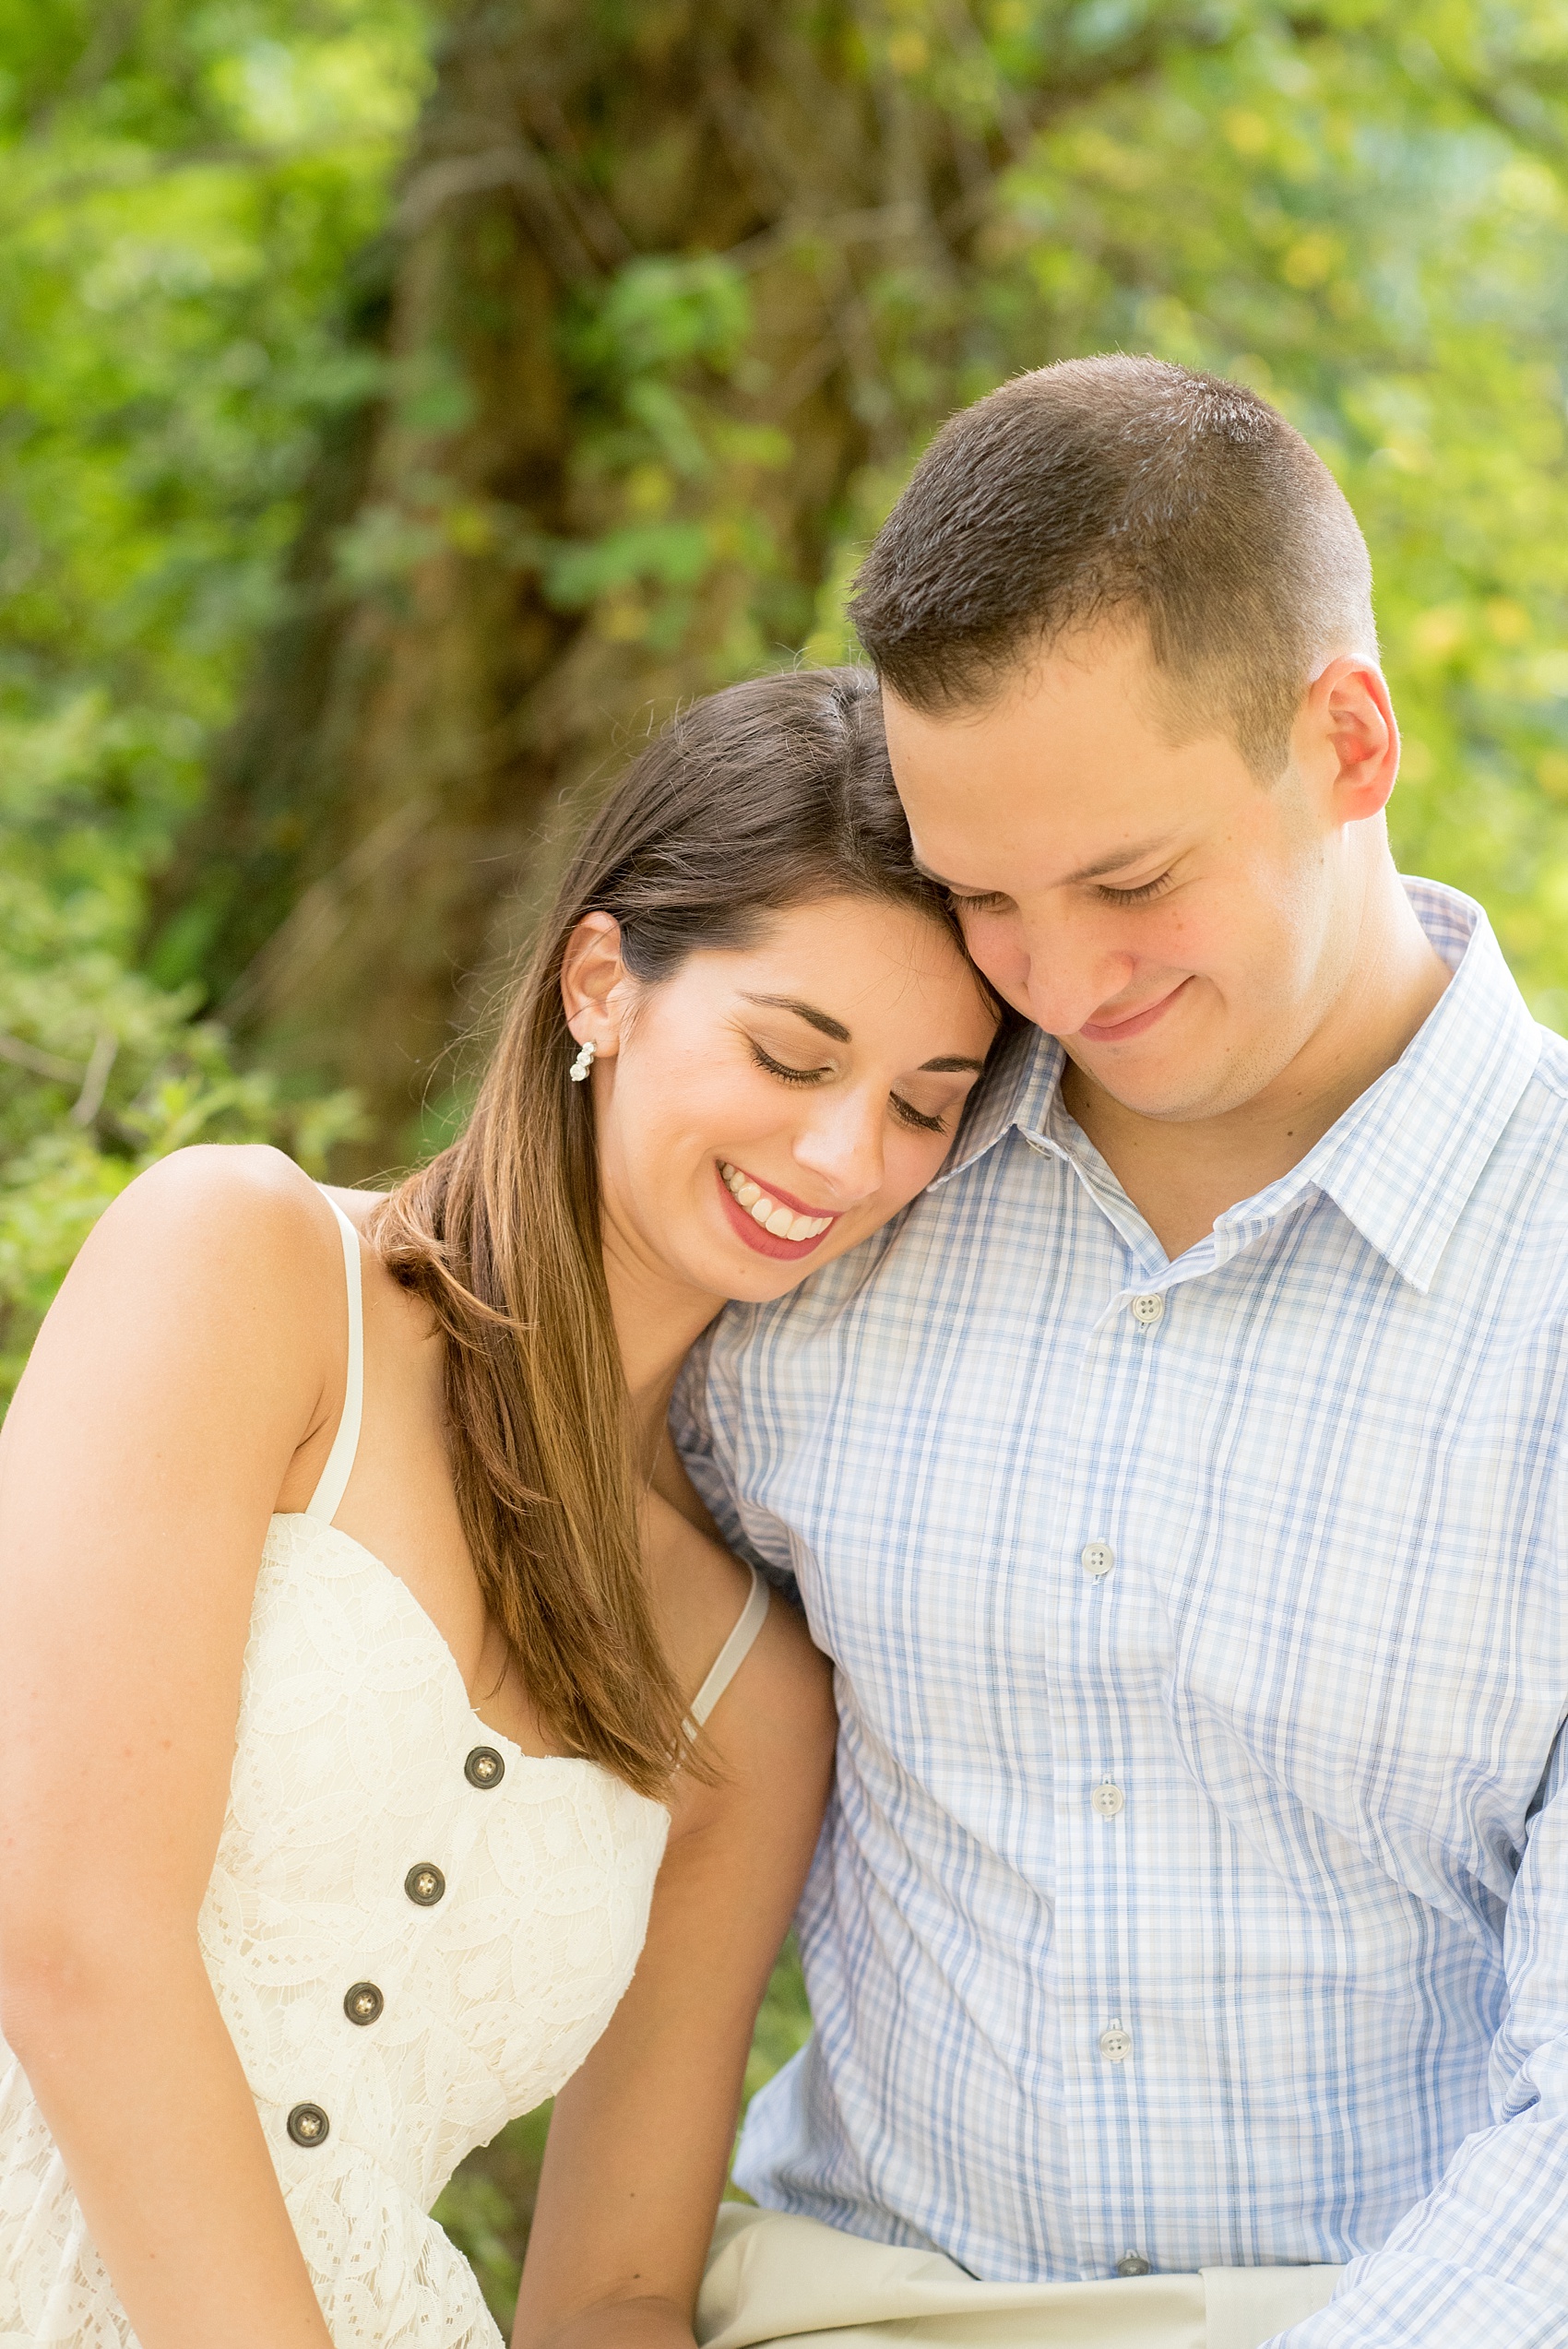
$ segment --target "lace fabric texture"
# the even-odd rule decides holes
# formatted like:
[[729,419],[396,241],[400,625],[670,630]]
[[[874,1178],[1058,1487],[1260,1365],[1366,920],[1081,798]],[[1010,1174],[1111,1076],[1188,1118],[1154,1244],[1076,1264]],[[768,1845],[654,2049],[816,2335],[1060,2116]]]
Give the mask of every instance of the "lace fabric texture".
[[[351,1538],[317,1520],[292,1515],[272,1519],[254,1604],[227,1816],[198,1929],[214,1992],[246,2072],[298,2236],[337,2349],[498,2349],[499,2338],[469,2266],[426,2213],[463,2155],[564,2084],[605,2027],[636,1967],[667,1830],[667,1812],[587,1762],[530,1758],[475,1717],[452,1654],[405,1584]],[[0,2041],[0,2349],[135,2349],[135,2340],[19,2066]],[[290,2140],[288,2115],[307,2103],[327,2116],[327,2137],[303,2147]],[[385,2002],[368,2027],[348,2019],[346,1994],[370,1982]],[[504,1776],[476,1787],[464,1767],[476,1746],[502,1755]],[[405,1888],[411,1871],[429,1865],[445,1880],[439,1898],[421,1906]],[[149,2161],[163,2118],[149,2118]]]

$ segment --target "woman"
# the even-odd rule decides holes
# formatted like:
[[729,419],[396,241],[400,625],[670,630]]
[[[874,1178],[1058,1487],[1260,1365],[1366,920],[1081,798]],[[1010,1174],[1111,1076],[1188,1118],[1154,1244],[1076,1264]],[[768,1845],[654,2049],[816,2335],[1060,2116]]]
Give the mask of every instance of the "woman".
[[635,763],[571,865],[463,1137],[386,1199],[322,1192],[270,1151],[193,1149],[143,1175],[101,1222],[50,1313],[0,1444],[0,1825],[6,1857],[0,1940],[0,2343],[245,2349],[495,2343],[470,2274],[425,2213],[462,2154],[569,2081],[557,2104],[515,2340],[589,2349],[691,2349],[690,2313],[729,2151],[754,2011],[809,1860],[831,1767],[831,1697],[800,1621],[714,1543],[663,1434],[668,1396],[684,1351],[726,1299],[772,1299],[895,1216],[937,1170],[995,1026],[942,905],[912,867],[868,678],[844,670],[736,686],[690,712]]

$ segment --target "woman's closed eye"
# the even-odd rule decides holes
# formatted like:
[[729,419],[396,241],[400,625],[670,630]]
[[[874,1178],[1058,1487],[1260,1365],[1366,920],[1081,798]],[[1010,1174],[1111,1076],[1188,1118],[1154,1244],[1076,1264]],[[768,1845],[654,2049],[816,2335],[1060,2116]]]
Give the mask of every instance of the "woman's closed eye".
[[[826,1064],[805,1069],[778,1059],[753,1038],[747,1038],[748,1049],[758,1068],[786,1084],[799,1086],[817,1086],[836,1072]],[[897,1092],[889,1092],[889,1106],[894,1116],[911,1130],[942,1134],[947,1131],[945,1116],[923,1112]]]
[[907,1125],[919,1131],[942,1133],[947,1131],[944,1116],[923,1113],[897,1093],[890,1093],[889,1100],[895,1116]]
[[830,1068],[824,1066],[802,1068],[778,1060],[754,1038],[748,1038],[748,1048],[758,1068],[788,1084],[800,1085],[817,1085],[833,1073]]

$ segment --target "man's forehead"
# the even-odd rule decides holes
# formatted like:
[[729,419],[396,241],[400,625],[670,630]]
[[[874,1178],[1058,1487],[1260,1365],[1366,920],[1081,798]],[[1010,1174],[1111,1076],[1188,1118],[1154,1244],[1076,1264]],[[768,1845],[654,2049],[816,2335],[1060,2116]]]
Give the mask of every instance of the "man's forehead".
[[1256,783],[1231,741],[1218,733],[1174,743],[1135,695],[1124,694],[1068,710],[1047,695],[1022,694],[966,717],[924,715],[887,699],[889,749],[895,778],[909,818],[917,860],[932,877],[967,894],[1030,891],[1120,873],[1177,852],[1255,795]]

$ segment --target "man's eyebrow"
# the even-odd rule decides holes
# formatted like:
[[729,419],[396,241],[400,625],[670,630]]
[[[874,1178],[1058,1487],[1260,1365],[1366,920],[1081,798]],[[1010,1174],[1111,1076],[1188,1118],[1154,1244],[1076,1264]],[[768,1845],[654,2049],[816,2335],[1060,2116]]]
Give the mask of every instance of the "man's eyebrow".
[[1063,877],[1067,884],[1087,881],[1139,862],[1168,848],[1172,844],[1172,836],[1158,836],[1117,850]]
[[785,1010],[802,1019],[834,1040],[845,1043],[851,1041],[850,1030],[840,1022],[826,1012],[801,1000],[766,994],[752,993],[742,991],[744,1000],[759,1005]]
[[957,895],[979,894],[974,892],[967,892],[957,884],[938,872],[928,865],[917,855],[911,855],[911,861],[916,872],[923,878],[939,887]]
[[[1170,846],[1172,836],[1158,836],[1116,851],[1063,877],[1063,885],[1069,885],[1093,879],[1137,862]],[[968,889],[939,873],[916,856],[911,859],[916,870],[926,879],[959,896],[990,895],[990,892]]]

